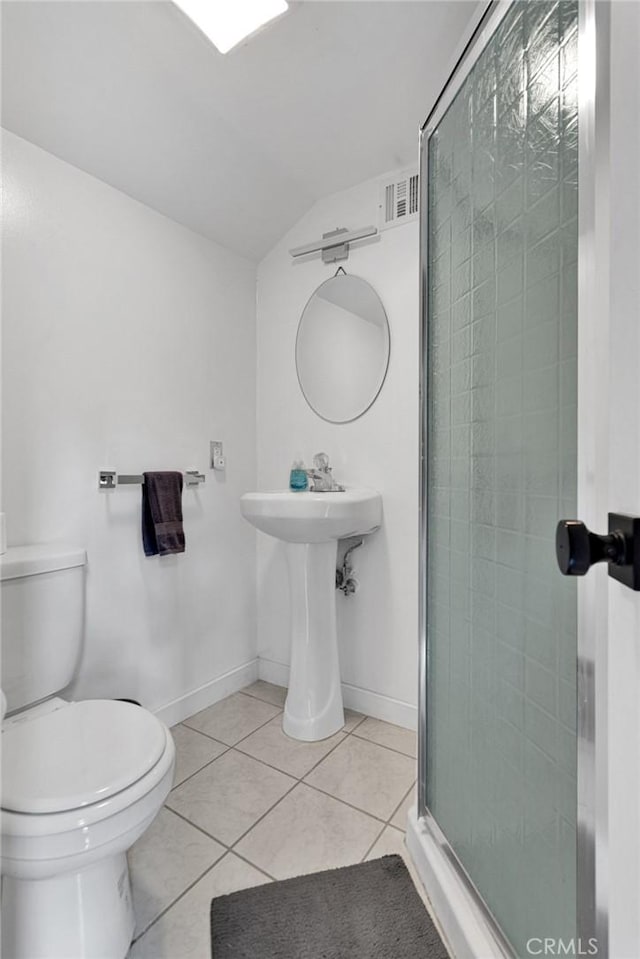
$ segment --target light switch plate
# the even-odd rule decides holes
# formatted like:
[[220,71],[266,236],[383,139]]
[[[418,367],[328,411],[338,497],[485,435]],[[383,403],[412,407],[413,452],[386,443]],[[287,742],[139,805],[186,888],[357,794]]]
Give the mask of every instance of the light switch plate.
[[223,445],[221,441],[210,441],[210,468],[216,470],[225,470],[226,463],[223,452]]

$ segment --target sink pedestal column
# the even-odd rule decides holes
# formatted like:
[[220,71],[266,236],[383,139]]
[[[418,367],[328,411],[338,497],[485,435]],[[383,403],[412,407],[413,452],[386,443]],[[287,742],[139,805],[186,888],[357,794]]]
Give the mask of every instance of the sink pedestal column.
[[283,720],[283,731],[293,738],[306,741],[315,741],[330,737],[344,726],[344,721],[336,629],[335,578],[337,555],[337,540],[319,543],[285,543],[289,575],[291,611],[291,663],[289,685]]

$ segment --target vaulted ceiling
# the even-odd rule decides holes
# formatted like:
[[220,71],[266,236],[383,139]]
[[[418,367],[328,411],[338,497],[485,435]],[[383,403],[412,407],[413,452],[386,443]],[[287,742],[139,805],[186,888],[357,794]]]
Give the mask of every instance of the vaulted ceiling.
[[3,0],[2,7],[2,126],[196,231],[248,257],[259,259],[318,198],[388,171],[417,163],[417,130],[442,85],[462,33],[475,10],[478,0],[353,0],[292,2],[289,13],[223,57],[172,3],[161,0]]

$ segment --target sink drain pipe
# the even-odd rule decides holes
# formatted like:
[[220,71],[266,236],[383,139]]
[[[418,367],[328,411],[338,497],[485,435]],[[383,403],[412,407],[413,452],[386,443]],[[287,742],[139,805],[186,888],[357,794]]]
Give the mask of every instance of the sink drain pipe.
[[356,549],[363,545],[364,540],[361,540],[354,544],[346,550],[343,558],[342,565],[336,569],[336,588],[342,591],[345,596],[349,596],[356,592],[359,586],[359,582],[353,575],[353,568],[349,561],[350,554]]

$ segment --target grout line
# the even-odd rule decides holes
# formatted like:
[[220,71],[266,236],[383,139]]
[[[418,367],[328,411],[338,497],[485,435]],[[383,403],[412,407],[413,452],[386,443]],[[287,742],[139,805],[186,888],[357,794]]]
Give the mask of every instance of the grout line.
[[[271,812],[299,785],[299,781],[295,780],[292,786],[272,805],[234,842],[230,848],[231,850],[235,850],[235,847]],[[247,860],[252,865],[256,865],[249,860]]]
[[300,778],[299,782],[304,782],[305,778],[309,775],[335,751],[340,746],[344,743],[350,734],[346,733],[331,749],[308,770]]
[[131,945],[137,942],[168,912],[190,891],[229,855],[233,855],[264,875],[271,881],[278,881],[263,869],[252,863],[245,857],[225,846],[223,854],[206,868],[202,874],[192,882],[167,906],[150,922],[140,934],[133,939]]
[[242,749],[236,747],[232,747],[232,750],[238,752],[242,757],[247,758],[283,775],[295,780],[297,782],[301,781],[298,776],[284,770],[280,767],[275,766],[265,760],[243,751]]
[[309,769],[303,773],[302,778],[290,772],[284,770],[280,767],[275,766],[263,759],[257,757],[238,748],[240,744],[231,748],[236,751],[244,757],[251,759],[275,771],[294,779],[298,782],[302,782],[305,776],[307,775],[321,763],[346,739],[348,734],[345,734],[336,744]]
[[[273,721],[278,716],[283,713],[282,709],[274,706],[278,711],[268,719],[235,742],[231,744],[227,744],[198,728],[188,725],[188,720],[183,720],[182,724],[193,731],[197,732],[222,745],[228,746],[228,748],[232,748],[252,735],[264,726]],[[273,704],[265,704],[269,706]]]
[[391,821],[407,798],[414,790],[417,780],[415,780],[407,792],[386,821],[384,826],[365,854],[361,862],[366,861],[366,858],[383,835],[387,828],[391,828],[397,831],[404,839],[406,835],[406,830],[396,826]]
[[190,820],[182,813],[167,805],[166,808],[206,837],[220,845],[227,851],[229,851],[231,847],[227,843],[223,842],[217,837],[210,833],[203,827]]
[[228,853],[235,856],[240,859],[244,862],[249,865],[254,869],[260,872],[264,875],[271,881],[277,881],[276,877],[273,876],[261,867],[250,861],[247,857],[240,853],[234,850],[228,850]]
[[257,727],[233,744],[231,748],[235,748],[241,743],[245,741],[261,729],[273,722],[277,718],[281,717],[284,711],[280,708],[277,713],[270,717],[266,722],[262,723]]
[[417,762],[417,757],[395,748],[360,735],[354,730],[353,735],[361,741],[368,742],[372,744],[388,750],[397,754],[402,755]]
[[226,754],[231,751],[237,751],[242,757],[250,759],[279,773],[297,781],[300,781],[298,777],[246,752],[238,747],[255,733],[278,717],[274,716],[265,723],[248,734],[232,746],[226,746],[224,752],[214,758],[201,767],[176,786],[172,787],[169,795],[179,786],[183,785],[199,773]]
[[332,794],[318,786],[302,780],[301,784],[306,786],[340,803],[357,812],[370,818],[379,823],[387,825],[387,821],[376,815],[352,804],[345,800]]
[[169,793],[171,797],[172,792],[185,784],[195,776],[230,751],[233,747],[225,746],[223,752],[219,754],[212,759],[208,761],[192,773],[179,782],[173,785]]
[[367,857],[371,852],[374,847],[382,836],[387,827],[386,822],[374,840],[368,848],[360,861],[361,863],[365,862]]
[[131,945],[140,940],[159,919],[164,915],[181,899],[202,879],[217,865],[221,862],[223,858],[227,855],[228,850],[225,846],[224,852],[212,863],[194,880],[185,887],[180,894],[165,907],[145,928],[140,934],[133,939]]
[[[220,839],[179,812],[167,805],[166,808],[177,815],[186,822],[208,837],[223,846],[228,851],[233,850],[236,845],[285,798],[301,782],[293,777],[288,776],[286,777],[294,781],[283,795],[278,798],[261,816],[230,845],[221,841]],[[254,757],[247,757],[246,754],[240,754],[246,758],[252,759]],[[274,770],[281,773],[281,775],[288,775],[279,770]],[[245,860],[252,865],[256,865],[249,860]],[[258,759],[253,761],[260,762]],[[268,767],[274,769],[276,767]]]
[[392,813],[388,821],[387,820],[388,825],[393,825],[391,821],[404,803],[409,796],[413,791],[416,785],[417,780],[414,780],[410,788],[396,807]]
[[248,691],[248,687],[240,690],[238,692],[253,699],[257,700],[266,704],[271,705],[278,708],[282,710],[284,709],[284,704],[275,703],[270,700],[261,697],[254,693]]
[[[353,734],[357,728],[363,724],[366,719],[371,718],[364,714],[360,714],[361,718],[357,720],[355,724],[351,730],[349,730],[348,734]],[[357,712],[356,710],[351,712]]]

